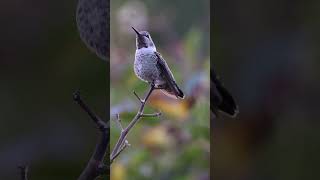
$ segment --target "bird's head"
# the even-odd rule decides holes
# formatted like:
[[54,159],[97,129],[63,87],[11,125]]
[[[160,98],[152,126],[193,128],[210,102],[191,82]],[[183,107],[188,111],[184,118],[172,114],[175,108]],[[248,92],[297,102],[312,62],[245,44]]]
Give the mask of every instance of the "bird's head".
[[155,50],[156,48],[152,40],[150,33],[146,31],[140,31],[140,32],[136,30],[136,29],[132,27],[133,31],[134,30],[136,34],[136,47],[137,49],[146,48],[151,48]]

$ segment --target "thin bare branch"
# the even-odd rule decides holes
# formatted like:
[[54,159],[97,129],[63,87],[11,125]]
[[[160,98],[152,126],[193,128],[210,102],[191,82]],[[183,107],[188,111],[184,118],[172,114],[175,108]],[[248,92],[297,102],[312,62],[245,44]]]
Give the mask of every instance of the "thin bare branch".
[[120,115],[118,114],[116,114],[116,120],[115,120],[120,130],[123,131],[124,130],[122,125],[121,122]]
[[155,88],[154,84],[152,83],[148,92],[144,99],[142,99],[137,95],[135,91],[133,92],[134,94],[141,103],[141,105],[136,115],[135,116],[126,128],[122,130],[118,140],[111,154],[110,159],[111,164],[117,156],[118,157],[121,152],[128,146],[126,138],[128,134],[131,129],[138,121],[141,117],[157,117],[161,115],[161,113],[147,114],[145,114],[143,113],[145,105],[151,94]]
[[104,123],[106,122],[102,121],[100,117],[96,115],[82,99],[80,95],[79,91],[78,91],[73,94],[73,98],[80,106],[90,117],[97,126],[99,129],[101,134],[100,141],[98,141],[95,149],[86,167],[82,172],[78,179],[79,180],[89,180],[94,179],[99,176],[105,173],[106,172],[101,171],[101,167],[104,166],[104,169],[106,169],[104,164],[103,163],[103,161],[109,145],[109,123]]
[[110,160],[110,165],[114,160],[115,159],[116,159],[126,147],[130,146],[130,145],[127,140],[125,142],[120,149]]
[[159,113],[145,114],[141,114],[141,117],[157,117],[161,116],[161,112],[157,112]]
[[135,91],[133,91],[134,94],[141,103],[144,103],[144,100],[139,97]]
[[80,95],[80,92],[78,91],[76,91],[73,95],[74,102],[75,100],[86,113],[87,111],[87,113],[97,126],[100,130],[102,132],[107,131],[105,130],[109,128],[109,127],[99,116],[94,113],[82,99]]
[[[123,143],[122,141],[121,148],[117,153],[117,154],[114,155],[113,159],[110,159],[111,164],[115,158],[128,146],[130,145],[128,142],[127,138]],[[121,131],[121,134],[124,130],[124,129],[121,123],[120,115],[118,114],[116,114],[116,123]]]

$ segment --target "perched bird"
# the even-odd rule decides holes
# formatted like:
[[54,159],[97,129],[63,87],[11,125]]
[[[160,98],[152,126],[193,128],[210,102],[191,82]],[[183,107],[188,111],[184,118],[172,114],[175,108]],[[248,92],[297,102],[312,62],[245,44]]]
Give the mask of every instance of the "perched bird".
[[214,113],[215,115],[217,110],[226,114],[232,117],[235,117],[238,113],[239,111],[237,106],[232,96],[227,90],[227,89],[223,87],[222,83],[220,81],[217,77],[215,72],[213,68],[211,68],[210,78],[211,80],[210,88],[211,86],[210,95],[211,109]]
[[136,33],[136,48],[134,66],[134,71],[137,76],[142,80],[149,83],[153,83],[155,87],[159,89],[167,95],[174,98],[179,98],[184,99],[184,94],[177,84],[166,62],[162,57],[160,53],[157,52],[156,47],[152,39],[150,34],[146,31],[138,31],[132,27],[132,28]]

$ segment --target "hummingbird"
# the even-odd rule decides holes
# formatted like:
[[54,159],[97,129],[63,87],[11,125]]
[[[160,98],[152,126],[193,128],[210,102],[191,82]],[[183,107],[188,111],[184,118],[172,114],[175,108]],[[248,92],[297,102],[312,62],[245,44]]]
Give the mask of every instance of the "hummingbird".
[[136,34],[136,46],[134,66],[134,71],[137,77],[146,82],[150,84],[153,84],[155,88],[159,89],[165,94],[170,97],[184,99],[184,94],[177,84],[171,71],[166,62],[159,52],[157,52],[156,47],[153,41],[149,32],[145,31],[138,31],[132,27]]
[[210,77],[211,81],[210,88],[211,86],[210,95],[211,109],[215,114],[217,110],[226,114],[232,117],[236,117],[239,111],[234,99],[230,93],[228,91],[223,85],[220,81],[215,72],[213,68],[211,66],[211,70]]

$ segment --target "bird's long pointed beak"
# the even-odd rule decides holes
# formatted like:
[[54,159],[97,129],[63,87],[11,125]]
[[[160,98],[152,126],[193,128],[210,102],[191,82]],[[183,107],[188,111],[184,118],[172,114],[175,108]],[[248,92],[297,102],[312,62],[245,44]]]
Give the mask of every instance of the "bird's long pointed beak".
[[132,28],[136,33],[139,37],[141,34],[133,27]]

